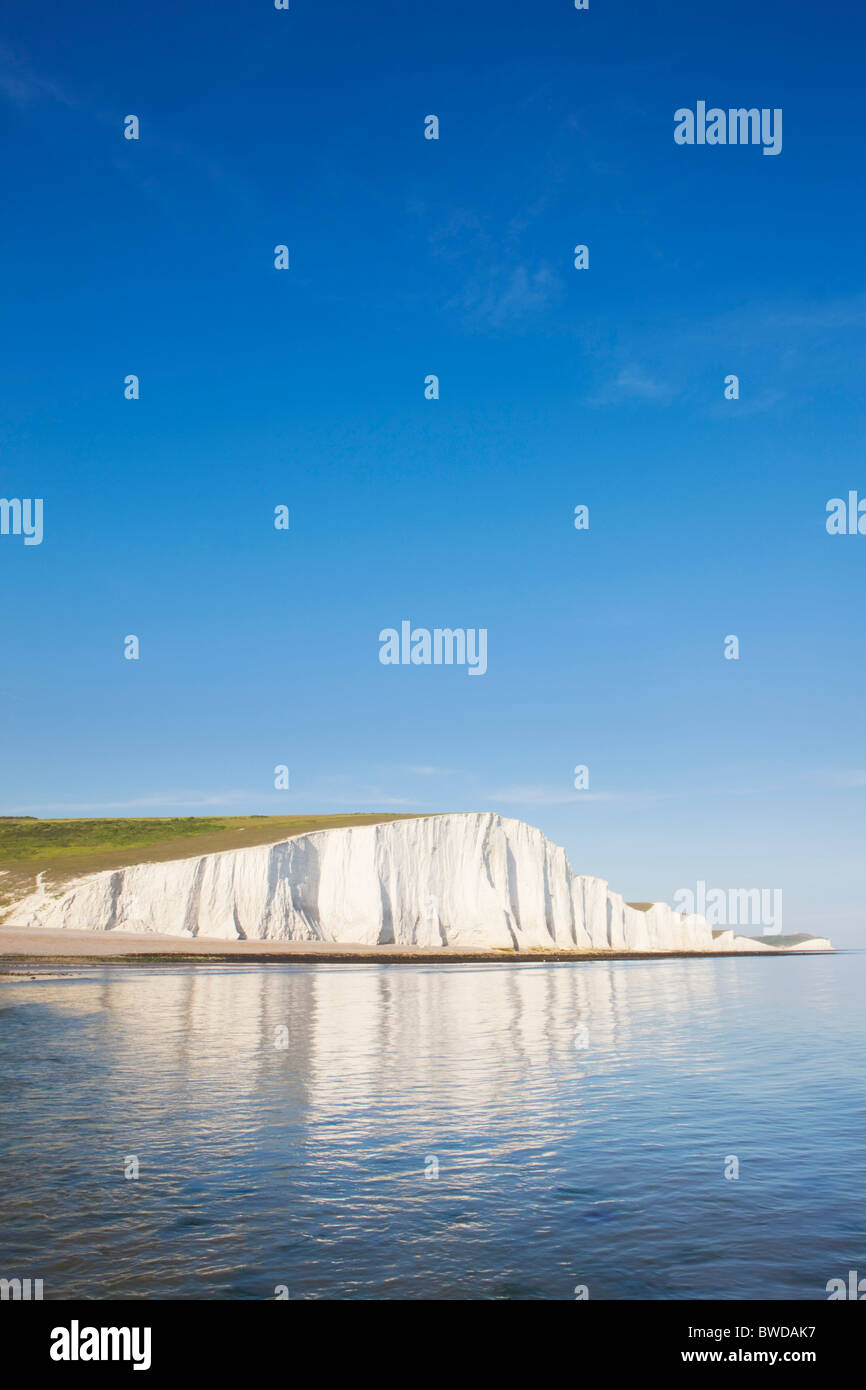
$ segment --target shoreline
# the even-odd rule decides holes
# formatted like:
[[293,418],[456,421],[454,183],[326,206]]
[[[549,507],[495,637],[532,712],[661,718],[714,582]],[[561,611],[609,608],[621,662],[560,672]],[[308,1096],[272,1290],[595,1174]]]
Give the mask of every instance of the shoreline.
[[128,963],[133,964],[247,963],[358,964],[457,964],[574,963],[606,961],[725,958],[836,954],[832,951],[801,949],[632,951],[593,949],[534,948],[522,951],[511,948],[466,949],[445,946],[439,948],[387,945],[370,946],[348,943],[292,942],[206,939],[132,934],[93,933],[74,930],[0,927],[0,975],[6,966],[24,966],[35,963],[54,964]]

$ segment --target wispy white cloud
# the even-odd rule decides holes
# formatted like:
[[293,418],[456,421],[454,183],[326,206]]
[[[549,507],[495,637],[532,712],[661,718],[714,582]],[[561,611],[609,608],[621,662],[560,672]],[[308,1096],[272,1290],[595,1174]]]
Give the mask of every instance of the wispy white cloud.
[[616,404],[629,399],[635,399],[651,402],[666,403],[675,397],[676,390],[669,382],[660,380],[652,376],[639,365],[633,363],[620,368],[613,380],[602,385],[589,399],[589,403],[595,405]]
[[810,331],[835,330],[846,327],[866,327],[866,294],[857,293],[828,300],[823,303],[814,302],[770,310],[763,317],[763,323],[768,330],[783,329],[804,329]]
[[457,769],[427,765],[409,765],[404,768],[404,772],[417,776],[454,776],[461,775]]
[[588,802],[620,802],[639,799],[655,800],[657,796],[635,797],[623,793],[607,792],[580,791],[540,784],[516,784],[493,790],[486,794],[486,801],[492,804],[516,804],[537,805],[580,804]]
[[542,317],[562,296],[564,284],[561,274],[548,262],[534,254],[534,246],[527,236],[531,226],[555,204],[555,187],[563,178],[562,170],[550,170],[548,179],[540,181],[538,194],[515,212],[504,227],[485,218],[473,209],[460,206],[448,209],[443,215],[418,200],[407,207],[407,213],[415,222],[427,224],[426,242],[434,259],[456,270],[460,277],[459,288],[439,301],[444,312],[457,312],[470,332],[517,329]]
[[99,816],[112,811],[126,811],[140,809],[152,809],[159,807],[177,809],[191,809],[203,807],[214,808],[240,803],[251,805],[258,794],[246,789],[216,793],[194,792],[187,795],[174,792],[120,801],[80,802],[63,802],[43,803],[29,806],[22,814],[42,812],[86,812]]
[[328,807],[349,807],[356,809],[367,808],[373,810],[380,810],[388,807],[417,808],[427,809],[425,803],[415,798],[402,797],[391,794],[370,794],[366,792],[361,792],[355,796],[347,797],[328,797]]
[[[572,325],[566,332],[578,345],[591,372],[587,387],[586,404],[601,407],[627,402],[664,405],[673,400],[706,402],[714,413],[732,413],[722,393],[723,376],[731,371],[741,378],[741,392],[735,412],[738,418],[772,411],[793,397],[802,402],[805,392],[858,388],[866,365],[866,295],[858,293],[821,300],[756,300],[695,320],[661,311],[653,320],[625,324],[600,315]],[[714,394],[707,398],[707,374],[715,379]]]
[[70,107],[77,106],[77,100],[58,83],[35,72],[27,60],[12,50],[8,45],[0,43],[0,95],[20,110],[26,110],[43,101],[51,101]]
[[561,278],[544,262],[534,267],[521,263],[513,266],[492,266],[484,271],[476,271],[460,295],[449,301],[445,307],[461,310],[467,327],[483,329],[498,329],[519,326],[544,314],[559,298],[561,291]]
[[866,787],[866,769],[853,769],[851,770],[835,770],[825,773],[823,780],[835,787],[844,788],[857,788]]

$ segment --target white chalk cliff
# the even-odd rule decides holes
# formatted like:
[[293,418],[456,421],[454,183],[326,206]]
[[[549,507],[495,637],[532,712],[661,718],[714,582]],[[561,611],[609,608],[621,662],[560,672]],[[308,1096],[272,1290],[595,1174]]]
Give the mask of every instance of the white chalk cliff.
[[314,832],[272,844],[163,863],[145,864],[89,875],[53,896],[43,888],[16,904],[5,917],[4,926],[162,934],[219,940],[308,941],[475,949],[536,948],[687,951],[752,949],[753,942],[729,932],[717,941],[704,917],[676,913],[663,903],[645,910],[629,907],[602,879],[573,874],[565,852],[532,826],[490,813],[442,815]]

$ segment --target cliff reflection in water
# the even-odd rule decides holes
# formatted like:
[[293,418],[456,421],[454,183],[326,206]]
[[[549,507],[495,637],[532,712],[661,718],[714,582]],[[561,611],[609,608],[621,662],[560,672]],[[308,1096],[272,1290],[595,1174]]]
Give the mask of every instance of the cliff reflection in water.
[[[273,1297],[275,1286],[288,1285],[292,1297],[572,1297],[575,1284],[586,1283],[592,1297],[822,1297],[823,1284],[862,1247],[863,1222],[849,1210],[860,1181],[864,1118],[848,1031],[863,1028],[857,997],[863,958],[812,958],[475,966],[106,966],[69,979],[16,984],[1,991],[0,1064],[4,1262],[45,1280],[46,1297]],[[724,1159],[739,1154],[741,1179],[724,1181]],[[123,1178],[128,1157],[139,1159],[138,1180]]]

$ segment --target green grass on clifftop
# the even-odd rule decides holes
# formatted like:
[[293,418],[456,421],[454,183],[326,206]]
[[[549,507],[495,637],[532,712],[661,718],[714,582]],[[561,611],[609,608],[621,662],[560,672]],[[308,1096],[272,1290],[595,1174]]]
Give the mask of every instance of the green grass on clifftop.
[[161,862],[270,843],[314,831],[413,818],[404,814],[378,813],[355,813],[334,815],[83,819],[43,820],[31,818],[0,818],[0,907],[6,906],[35,888],[37,874],[43,873],[46,886],[55,889],[73,877],[134,864]]

